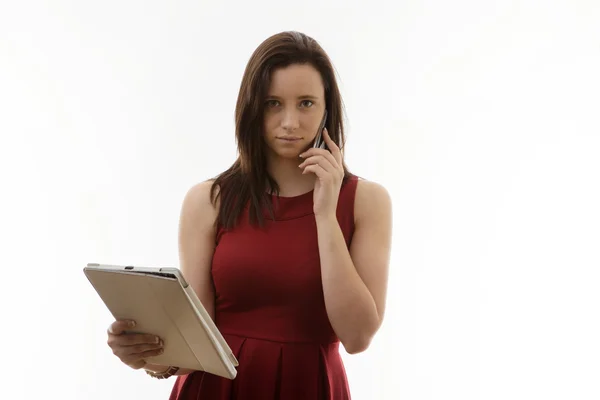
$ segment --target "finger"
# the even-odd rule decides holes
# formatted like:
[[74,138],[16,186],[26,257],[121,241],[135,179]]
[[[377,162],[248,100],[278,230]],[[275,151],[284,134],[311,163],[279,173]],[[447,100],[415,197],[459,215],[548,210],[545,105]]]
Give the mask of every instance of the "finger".
[[163,354],[164,349],[154,349],[152,350],[148,350],[144,352],[132,354],[120,357],[121,361],[130,366],[143,362],[144,366],[146,362],[145,359]]
[[116,320],[108,327],[107,332],[109,334],[115,335],[119,335],[123,333],[128,329],[132,329],[135,325],[135,321],[129,320]]
[[326,171],[330,173],[335,174],[337,169],[336,167],[335,160],[330,159],[331,155],[328,157],[324,155],[316,155],[310,157],[300,164],[298,168],[303,168],[309,165],[315,165],[317,164],[323,167]]
[[299,157],[305,159],[311,156],[318,155],[323,155],[331,152],[325,149],[315,148],[310,148],[304,152],[299,155]]
[[324,157],[325,158],[330,161],[331,164],[336,167],[341,166],[331,152],[323,149],[310,149],[300,155],[300,157],[306,160],[310,159],[311,157],[320,156]]
[[157,344],[143,344],[131,346],[127,346],[121,347],[121,352],[119,353],[123,356],[129,356],[138,355],[150,351],[165,349],[161,343]]
[[124,362],[129,363],[137,360],[142,358],[151,352],[152,354],[159,353],[164,351],[164,347],[162,343],[158,344],[146,344],[131,346],[113,346],[113,354],[120,358]]
[[334,157],[337,163],[340,165],[342,164],[342,157],[340,148],[337,145],[330,136],[328,131],[327,128],[324,128],[323,133],[323,137],[326,144],[331,153]]
[[110,334],[109,332],[107,343],[111,348],[131,346],[142,344],[157,344],[161,342],[161,339],[156,335],[133,333],[125,333],[118,335]]
[[160,355],[164,353],[164,349],[162,348],[160,349],[155,349],[146,351],[140,354],[143,358],[144,359],[151,357],[154,357]]
[[125,346],[133,346],[143,344],[157,344],[161,342],[161,339],[155,335],[145,334],[129,333],[131,334],[115,335],[109,335],[108,345]]
[[124,363],[134,369],[138,370],[146,366],[146,361],[142,359],[143,360],[139,360],[128,363]]
[[324,180],[331,179],[332,175],[326,171],[323,167],[318,164],[313,164],[304,168],[304,170],[301,174],[314,173],[320,180]]
[[328,172],[333,176],[338,179],[343,179],[344,175],[344,170],[342,164],[338,164],[331,153],[328,151],[323,151],[325,152],[314,156],[308,157],[304,162],[299,165],[302,169],[308,165],[315,164],[319,164]]

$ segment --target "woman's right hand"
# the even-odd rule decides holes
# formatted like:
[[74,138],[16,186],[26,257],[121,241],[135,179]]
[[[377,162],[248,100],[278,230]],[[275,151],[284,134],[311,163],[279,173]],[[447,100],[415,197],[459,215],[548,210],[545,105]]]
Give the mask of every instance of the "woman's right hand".
[[131,330],[135,325],[134,321],[122,320],[117,320],[110,325],[107,332],[108,336],[107,344],[112,350],[115,355],[125,364],[134,369],[138,369],[143,368],[146,364],[145,358],[160,355],[163,351],[163,341],[157,335],[133,333],[128,333],[127,330]]

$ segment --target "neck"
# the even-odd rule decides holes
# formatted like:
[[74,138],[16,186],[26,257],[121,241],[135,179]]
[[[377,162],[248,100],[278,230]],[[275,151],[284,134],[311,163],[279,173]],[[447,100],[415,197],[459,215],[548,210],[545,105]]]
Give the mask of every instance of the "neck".
[[277,183],[279,187],[281,196],[290,197],[300,195],[310,191],[314,189],[315,177],[313,173],[302,174],[303,170],[297,167],[299,164],[303,162],[303,160],[299,158],[298,160],[276,158],[274,157],[268,160],[267,169],[270,175]]

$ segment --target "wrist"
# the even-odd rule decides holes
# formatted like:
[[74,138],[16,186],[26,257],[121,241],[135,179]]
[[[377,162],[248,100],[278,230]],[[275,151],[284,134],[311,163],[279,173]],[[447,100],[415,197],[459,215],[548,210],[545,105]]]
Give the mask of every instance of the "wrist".
[[145,370],[146,374],[154,378],[161,379],[166,379],[174,375],[179,371],[179,367],[169,366],[165,371],[157,372],[152,371],[147,369]]
[[317,225],[317,226],[322,225],[336,225],[338,224],[337,215],[334,213],[329,213],[320,215],[315,214],[315,217]]
[[160,365],[156,364],[152,364],[146,363],[146,365],[142,368],[145,370],[150,372],[159,373],[164,373],[168,371],[170,367],[171,366]]

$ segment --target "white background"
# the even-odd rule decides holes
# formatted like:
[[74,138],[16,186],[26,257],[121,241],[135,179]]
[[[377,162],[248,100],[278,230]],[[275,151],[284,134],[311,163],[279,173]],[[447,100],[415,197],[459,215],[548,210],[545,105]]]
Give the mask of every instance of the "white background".
[[189,187],[226,169],[235,159],[233,112],[242,74],[251,52],[268,36],[284,30],[300,30],[316,38],[330,55],[338,71],[348,116],[349,132],[346,159],[353,172],[387,186],[394,203],[394,237],[386,321],[367,353],[344,357],[354,399],[504,399],[599,399],[600,211],[600,3],[596,1],[417,1],[389,2],[307,1],[303,2],[103,1],[2,1],[0,8],[0,199],[2,343],[0,399],[19,399],[167,399],[173,381],[155,381],[120,364],[105,344],[110,315],[81,271],[87,262],[177,266],[177,223],[182,198]]

